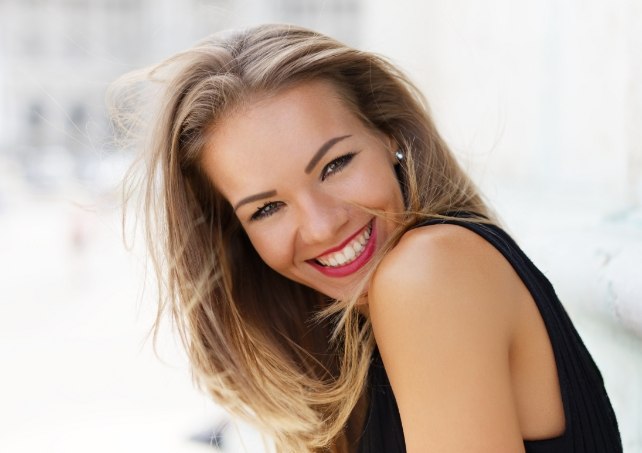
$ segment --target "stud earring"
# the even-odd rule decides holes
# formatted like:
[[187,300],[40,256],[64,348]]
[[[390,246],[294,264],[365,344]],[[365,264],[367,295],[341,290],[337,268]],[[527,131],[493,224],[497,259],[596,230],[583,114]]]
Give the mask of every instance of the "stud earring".
[[397,161],[402,162],[404,158],[404,154],[402,150],[400,149],[399,149],[395,152],[395,156],[397,160]]

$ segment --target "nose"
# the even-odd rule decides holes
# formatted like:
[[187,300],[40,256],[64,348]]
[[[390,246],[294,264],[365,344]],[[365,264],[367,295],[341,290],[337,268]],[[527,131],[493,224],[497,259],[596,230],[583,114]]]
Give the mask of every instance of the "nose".
[[302,242],[306,244],[325,244],[332,245],[341,229],[348,221],[349,217],[349,207],[346,203],[326,194],[320,193],[302,195],[299,201],[299,220],[298,224],[299,236]]

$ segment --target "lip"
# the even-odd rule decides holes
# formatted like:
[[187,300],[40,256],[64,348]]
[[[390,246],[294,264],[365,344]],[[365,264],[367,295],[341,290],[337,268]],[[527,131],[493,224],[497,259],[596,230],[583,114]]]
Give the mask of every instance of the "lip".
[[357,236],[362,233],[365,228],[371,227],[371,231],[370,236],[361,255],[351,262],[342,266],[336,267],[332,267],[322,266],[313,259],[305,261],[323,274],[332,277],[344,277],[353,274],[362,268],[370,259],[373,255],[376,247],[377,237],[376,225],[373,218],[366,226],[355,233],[338,246],[327,250],[318,256],[321,256],[341,250],[351,241]]

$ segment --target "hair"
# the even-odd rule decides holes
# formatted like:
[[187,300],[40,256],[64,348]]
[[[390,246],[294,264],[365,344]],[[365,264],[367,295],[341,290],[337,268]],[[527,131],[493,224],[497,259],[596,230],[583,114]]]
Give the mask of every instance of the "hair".
[[[273,93],[306,81],[323,80],[332,84],[343,100],[365,125],[392,138],[406,154],[398,174],[407,209],[384,253],[422,217],[448,217],[460,212],[473,213],[472,221],[488,221],[492,216],[474,185],[464,173],[435,128],[423,96],[401,71],[380,56],[354,49],[321,34],[303,28],[286,25],[264,25],[242,31],[216,35],[154,67],[124,76],[113,85],[114,119],[130,134],[141,126],[132,109],[152,118],[139,161],[127,178],[127,189],[141,192],[147,239],[159,284],[160,298],[156,329],[163,313],[169,313],[187,350],[196,383],[229,412],[249,420],[273,439],[279,452],[330,451],[345,452],[354,450],[367,403],[364,390],[375,340],[369,322],[355,310],[357,295],[347,301],[334,301],[273,271],[257,255],[230,205],[201,170],[200,157],[208,137],[227,113],[259,94]],[[154,90],[143,94],[156,102],[154,111],[145,110],[139,94],[142,80]]]

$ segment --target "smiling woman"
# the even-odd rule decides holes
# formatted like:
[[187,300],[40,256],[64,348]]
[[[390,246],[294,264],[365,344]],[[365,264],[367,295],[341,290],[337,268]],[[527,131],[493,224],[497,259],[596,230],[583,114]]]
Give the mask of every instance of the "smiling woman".
[[333,451],[338,452],[619,452],[621,447],[617,424],[601,376],[547,280],[503,231],[436,131],[421,95],[401,72],[378,56],[351,49],[321,34],[292,26],[268,25],[230,34],[217,35],[151,69],[126,77],[116,85],[115,98],[131,108],[132,90],[140,87],[141,74],[160,89],[149,98],[160,100],[138,172],[129,181],[142,183],[149,246],[159,278],[161,312],[168,311],[176,321],[200,386],[227,409],[247,419],[273,439],[279,452]]

